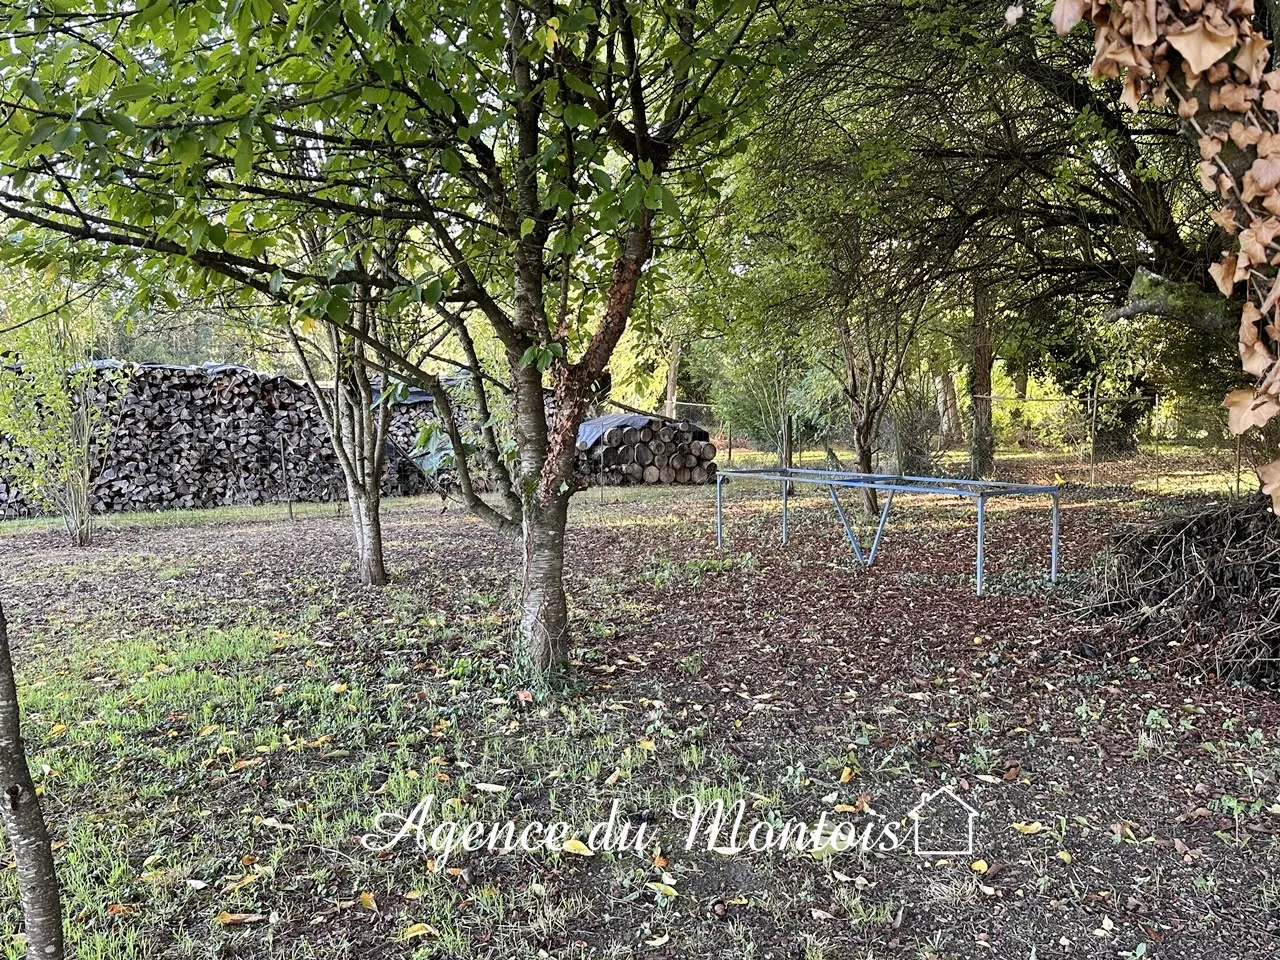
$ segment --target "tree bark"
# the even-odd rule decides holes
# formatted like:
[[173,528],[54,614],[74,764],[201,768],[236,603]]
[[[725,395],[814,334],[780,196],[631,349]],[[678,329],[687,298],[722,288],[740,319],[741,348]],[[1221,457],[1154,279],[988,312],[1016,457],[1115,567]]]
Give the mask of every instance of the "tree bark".
[[[320,384],[306,345],[287,321],[285,331],[327,428],[345,481],[357,554],[358,575],[363,586],[385,586],[388,582],[382,546],[380,506],[381,485],[385,467],[391,405],[375,399],[364,345],[357,339],[345,336],[333,326],[327,327],[327,346],[318,349],[335,373],[332,390]],[[356,302],[352,320],[358,333],[367,336],[377,331],[377,306],[365,290],[365,296]],[[441,416],[453,416],[449,409],[440,409]]]
[[989,477],[994,468],[994,438],[992,416],[992,379],[993,359],[992,336],[993,304],[990,290],[983,284],[975,284],[973,295],[973,311],[970,334],[970,356],[969,383],[972,423],[970,449],[971,472],[974,477]]
[[1029,384],[1029,375],[1028,366],[1025,361],[1017,361],[1014,372],[1014,392],[1018,400],[1023,401],[1027,400]]
[[4,611],[0,605],[0,788],[3,792],[0,801],[4,824],[14,856],[25,929],[27,960],[61,960],[64,956],[61,899],[49,837],[27,760],[20,727],[20,710]]
[[668,366],[665,397],[664,414],[668,419],[674,419],[676,415],[676,406],[678,395],[678,378],[682,347],[681,342],[677,340],[672,343]]
[[[856,422],[853,427],[853,436],[855,460],[858,473],[874,474],[875,429]],[[861,487],[861,499],[864,512],[873,517],[878,511],[878,499],[876,490],[869,487]]]
[[380,492],[377,488],[367,492],[348,482],[348,497],[358,557],[358,572],[361,584],[368,586],[384,586],[389,582],[383,554],[380,509]]
[[524,507],[524,550],[521,615],[521,638],[535,668],[543,672],[568,660],[569,632],[567,601],[563,583],[565,535],[569,490],[555,497],[549,505],[543,506],[531,497]]
[[944,441],[949,445],[963,440],[965,435],[961,419],[954,377],[950,368],[934,375],[940,419]]

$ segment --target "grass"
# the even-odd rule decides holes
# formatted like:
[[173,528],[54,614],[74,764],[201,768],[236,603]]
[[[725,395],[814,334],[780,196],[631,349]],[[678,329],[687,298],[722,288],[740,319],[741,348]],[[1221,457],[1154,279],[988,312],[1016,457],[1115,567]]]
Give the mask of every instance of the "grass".
[[[387,518],[396,582],[384,591],[361,590],[333,568],[344,547],[345,521],[323,506],[297,524],[230,509],[188,520],[135,514],[112,528],[108,546],[77,556],[34,525],[12,546],[6,578],[31,752],[54,833],[76,957],[788,957],[1024,955],[1029,944],[1050,957],[1063,939],[1113,955],[1168,948],[1197,953],[1230,935],[1240,956],[1266,956],[1276,903],[1273,786],[1280,774],[1280,714],[1265,695],[1178,673],[1150,655],[1079,656],[1035,569],[1042,516],[1029,507],[992,512],[995,597],[976,601],[969,585],[971,510],[905,497],[879,569],[856,570],[821,498],[795,498],[791,546],[776,544],[777,503],[746,488],[728,491],[731,550],[713,550],[705,491],[615,491],[576,502],[570,587],[578,646],[570,673],[533,685],[510,653],[513,591],[507,549],[477,525],[426,502],[395,503]],[[919,858],[907,850],[829,855],[684,850],[679,798],[744,803],[746,823],[761,832],[843,809],[901,824],[921,792],[950,784],[981,809],[979,846],[972,858]],[[651,823],[660,840],[626,852],[552,850],[451,855],[406,845],[379,854],[360,844],[385,814],[405,815],[426,794],[435,798],[433,822],[564,821],[585,832],[616,804],[632,828]],[[1064,547],[1078,575],[1103,524],[1139,503],[1077,499],[1064,512]],[[0,930],[19,929],[13,871],[0,871]],[[0,940],[0,956],[19,957],[19,939]]]

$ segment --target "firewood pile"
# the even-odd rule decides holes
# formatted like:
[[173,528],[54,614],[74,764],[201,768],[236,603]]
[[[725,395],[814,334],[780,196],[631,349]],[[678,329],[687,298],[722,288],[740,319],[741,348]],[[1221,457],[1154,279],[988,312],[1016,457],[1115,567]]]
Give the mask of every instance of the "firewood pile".
[[[103,406],[114,425],[104,451],[100,451],[91,502],[95,512],[187,508],[280,501],[326,501],[346,498],[344,481],[319,409],[307,386],[282,377],[265,375],[245,368],[225,366],[185,367],[143,365],[123,372],[105,369],[90,392],[92,401]],[[421,492],[427,485],[420,472],[401,455],[410,448],[393,444],[383,485],[384,494]],[[431,415],[430,403],[398,405],[393,414],[392,438],[415,437],[423,420]],[[0,477],[0,518],[30,515],[34,510],[11,480]]]
[[584,422],[578,436],[575,475],[579,490],[591,485],[608,486],[646,484],[702,485],[714,478],[716,471],[715,457],[717,450],[706,431],[687,421],[673,421],[636,415],[609,415]]
[[[90,395],[114,424],[104,450],[97,452],[91,503],[96,512],[195,508],[291,501],[329,501],[345,499],[345,482],[316,402],[305,384],[235,366],[180,367],[159,365],[127,366],[104,360]],[[610,415],[586,421],[580,429],[575,466],[575,486],[641,484],[705,484],[716,475],[716,448],[705,431],[688,422],[635,415]],[[406,495],[452,486],[452,471],[428,481],[410,458],[423,425],[435,415],[429,394],[412,390],[410,400],[394,407],[383,494]],[[8,449],[0,437],[0,520],[37,513],[5,470],[6,462],[25,454]],[[480,490],[490,486],[479,469],[474,480]],[[467,412],[463,401],[457,414],[465,422]]]

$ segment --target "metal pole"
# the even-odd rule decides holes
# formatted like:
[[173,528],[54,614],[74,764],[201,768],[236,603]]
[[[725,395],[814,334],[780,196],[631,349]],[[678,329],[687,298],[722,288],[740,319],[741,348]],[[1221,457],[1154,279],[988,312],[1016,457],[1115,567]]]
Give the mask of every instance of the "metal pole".
[[722,515],[722,485],[724,478],[721,474],[716,477],[716,542],[717,548],[723,548]]
[[829,485],[828,489],[849,542],[859,563],[865,566],[869,565],[869,561],[864,558],[854,533],[848,522],[839,499],[834,485]]
[[1052,523],[1051,546],[1051,583],[1057,583],[1059,559],[1060,513],[1059,498],[1058,494],[1052,494]]
[[1238,498],[1241,494],[1241,437],[1237,434],[1235,448],[1235,496]]
[[984,593],[984,545],[985,523],[985,497],[977,496],[977,533],[976,537],[977,545],[976,572],[976,594],[981,597]]
[[867,561],[867,566],[870,566],[874,561],[889,514],[894,495],[894,490],[889,490],[881,514],[871,549]]
[[782,496],[782,518],[781,541],[784,546],[788,543],[788,496],[789,480],[783,480],[781,484]]
[[732,468],[733,458],[733,439],[732,424],[731,420],[726,422],[726,428],[728,448],[727,454],[728,466]]
[[1095,384],[1095,392],[1092,401],[1090,438],[1090,486],[1096,485],[1096,460],[1098,404],[1097,389]]
[[1153,424],[1153,435],[1154,449],[1156,461],[1155,482],[1155,488],[1157,495],[1160,491],[1160,465],[1159,442],[1159,406],[1160,400],[1158,392],[1155,396],[1155,403],[1152,420]]

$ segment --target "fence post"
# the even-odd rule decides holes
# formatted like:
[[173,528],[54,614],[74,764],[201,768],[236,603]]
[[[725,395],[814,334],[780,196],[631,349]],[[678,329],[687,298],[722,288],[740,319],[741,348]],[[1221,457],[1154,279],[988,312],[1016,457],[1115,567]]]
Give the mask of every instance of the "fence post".
[[1090,486],[1096,486],[1096,464],[1097,424],[1098,404],[1097,387],[1095,383],[1094,395],[1091,399],[1092,408],[1089,443],[1090,449]]
[[1235,445],[1235,495],[1237,498],[1241,496],[1241,437],[1237,434]]
[[1154,451],[1156,460],[1155,473],[1155,490],[1157,494],[1160,492],[1160,484],[1161,464],[1159,450],[1159,410],[1160,398],[1158,392],[1155,396],[1155,406],[1153,410],[1153,431]]

